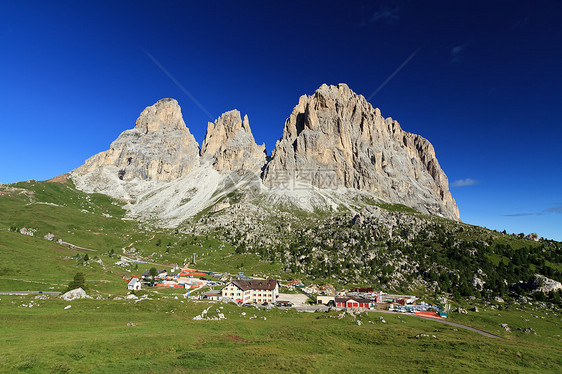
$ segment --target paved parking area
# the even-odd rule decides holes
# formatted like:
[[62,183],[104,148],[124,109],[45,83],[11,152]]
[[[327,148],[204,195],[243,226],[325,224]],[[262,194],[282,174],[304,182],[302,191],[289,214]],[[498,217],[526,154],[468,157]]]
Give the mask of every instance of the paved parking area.
[[303,294],[286,294],[280,293],[278,298],[276,299],[279,301],[289,301],[292,305],[297,307],[304,306],[306,305],[306,301],[309,300],[307,296]]

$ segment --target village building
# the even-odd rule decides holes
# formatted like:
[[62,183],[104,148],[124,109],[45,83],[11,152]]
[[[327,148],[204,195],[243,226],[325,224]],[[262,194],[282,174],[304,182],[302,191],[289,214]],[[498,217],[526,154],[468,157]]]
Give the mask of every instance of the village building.
[[245,276],[243,272],[239,272],[238,275],[238,280],[252,280],[252,278],[247,276]]
[[336,307],[355,308],[370,308],[371,306],[371,301],[367,299],[365,299],[358,297],[336,297],[335,300]]
[[[167,271],[164,269],[158,269],[157,272],[156,278],[160,278],[167,277]],[[141,277],[144,278],[150,278],[150,270],[147,270],[141,274]]]
[[221,291],[222,297],[227,297],[235,301],[243,304],[246,303],[273,303],[277,300],[279,293],[279,283],[275,280],[257,280],[253,279],[251,280],[235,280],[226,285]]
[[207,300],[218,301],[221,299],[221,291],[207,291],[209,292],[204,292],[200,294],[199,299],[203,300]]
[[349,292],[343,296],[354,298],[354,297],[357,297],[370,300],[371,301],[376,303],[381,302],[381,297],[379,293],[373,293],[353,292]]
[[353,289],[352,292],[363,293],[373,293],[374,291],[374,289],[370,287],[358,287]]
[[142,285],[139,279],[137,278],[133,278],[129,281],[128,286],[128,290],[136,291],[141,289],[141,285]]
[[384,302],[397,303],[401,305],[404,305],[416,303],[417,297],[409,295],[401,295],[383,294],[385,295],[381,295],[381,301]]
[[317,298],[317,304],[320,305],[327,305],[331,302],[334,302],[335,304],[335,296],[331,295],[318,295]]

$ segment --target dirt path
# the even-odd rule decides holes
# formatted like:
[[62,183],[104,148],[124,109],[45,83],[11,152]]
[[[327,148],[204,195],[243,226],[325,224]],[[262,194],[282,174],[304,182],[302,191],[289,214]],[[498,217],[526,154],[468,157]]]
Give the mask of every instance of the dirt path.
[[90,249],[74,245],[74,244],[62,241],[61,243],[57,242],[57,244],[67,247],[67,248],[83,252],[93,252],[97,250],[91,249]]
[[41,291],[2,291],[1,290],[0,295],[25,295],[36,294],[53,295],[57,295],[61,294],[61,292]]
[[421,318],[442,323],[461,328],[478,333],[484,336],[486,336],[492,338],[502,338],[499,336],[483,330],[478,329],[468,326],[453,322],[445,320],[434,318],[429,317],[419,316]]
[[478,333],[484,336],[492,338],[503,338],[499,336],[486,331],[475,328],[446,320],[445,319],[428,317],[424,316],[410,314],[400,313],[390,311],[386,310],[375,310],[370,312],[383,313],[394,314],[404,316],[416,317],[428,320],[446,324]]

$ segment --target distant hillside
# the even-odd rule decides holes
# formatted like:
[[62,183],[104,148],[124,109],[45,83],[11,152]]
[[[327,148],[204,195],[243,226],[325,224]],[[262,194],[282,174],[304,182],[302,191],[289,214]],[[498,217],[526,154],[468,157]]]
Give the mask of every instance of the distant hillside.
[[[63,180],[64,184],[32,181],[0,186],[0,211],[2,272],[0,279],[29,278],[51,279],[62,288],[77,269],[84,269],[94,279],[109,279],[111,284],[98,284],[99,289],[106,292],[120,286],[120,275],[147,269],[149,265],[134,269],[116,265],[121,255],[143,258],[159,264],[192,263],[198,267],[234,273],[260,274],[285,279],[301,278],[316,283],[331,283],[337,286],[371,285],[390,291],[406,291],[418,294],[447,295],[456,298],[471,296],[483,298],[528,296],[540,300],[560,301],[560,291],[553,292],[562,278],[562,244],[556,241],[523,238],[416,212],[405,206],[363,201],[356,206],[372,205],[359,211],[346,210],[309,212],[289,206],[260,206],[260,198],[232,193],[226,198],[174,229],[160,229],[148,222],[139,223],[127,217],[121,202],[100,194],[87,194],[76,189],[71,182]],[[90,249],[89,258],[96,260],[85,263],[76,258],[85,254],[56,242],[60,238],[63,242]],[[20,234],[19,230],[25,227],[35,232],[33,237]],[[54,234],[54,242],[43,238],[48,233]],[[7,288],[14,287],[14,283],[3,283]]]

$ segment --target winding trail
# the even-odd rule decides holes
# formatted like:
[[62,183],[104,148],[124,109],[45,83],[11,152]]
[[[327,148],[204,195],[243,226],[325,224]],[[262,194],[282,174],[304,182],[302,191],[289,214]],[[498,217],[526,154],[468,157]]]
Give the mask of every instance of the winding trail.
[[499,338],[501,339],[502,337],[483,330],[478,329],[468,326],[453,322],[441,319],[434,318],[422,316],[416,316],[423,319],[424,319],[438,322],[465,329],[471,331],[475,332],[487,337],[494,338]]
[[34,294],[41,295],[39,294],[48,295],[57,295],[61,294],[61,292],[43,291],[2,291],[1,290],[0,295],[27,295]]
[[475,332],[484,336],[492,338],[496,338],[503,339],[502,337],[483,330],[464,325],[454,322],[439,318],[435,318],[424,316],[410,314],[402,313],[398,313],[386,310],[377,310],[371,312],[379,313],[383,313],[394,314],[404,316],[416,317],[428,320],[446,324],[460,328]]

